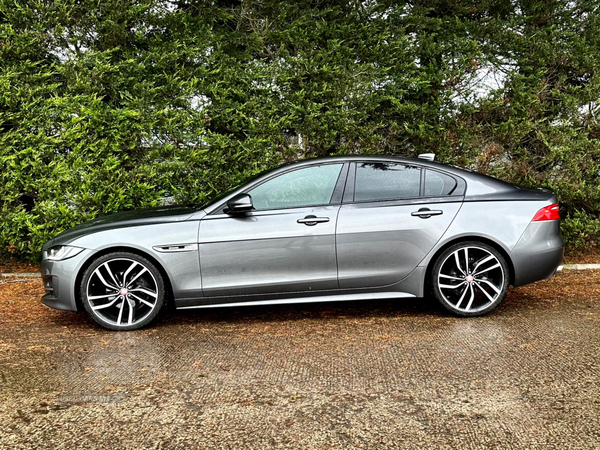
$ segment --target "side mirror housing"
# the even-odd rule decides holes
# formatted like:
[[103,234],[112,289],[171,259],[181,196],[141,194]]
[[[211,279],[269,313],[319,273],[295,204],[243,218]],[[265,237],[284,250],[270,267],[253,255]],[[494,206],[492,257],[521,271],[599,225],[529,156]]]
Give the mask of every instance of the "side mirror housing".
[[241,193],[231,198],[227,203],[227,208],[224,212],[228,214],[233,214],[247,212],[251,211],[253,208],[252,198],[249,194]]

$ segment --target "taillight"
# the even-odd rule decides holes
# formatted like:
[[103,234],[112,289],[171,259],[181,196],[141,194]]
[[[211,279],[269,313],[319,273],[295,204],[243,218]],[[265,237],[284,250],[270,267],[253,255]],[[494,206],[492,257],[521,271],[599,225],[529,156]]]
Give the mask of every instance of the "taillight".
[[539,210],[534,216],[533,221],[539,221],[560,220],[559,207],[558,203],[556,203],[545,207]]

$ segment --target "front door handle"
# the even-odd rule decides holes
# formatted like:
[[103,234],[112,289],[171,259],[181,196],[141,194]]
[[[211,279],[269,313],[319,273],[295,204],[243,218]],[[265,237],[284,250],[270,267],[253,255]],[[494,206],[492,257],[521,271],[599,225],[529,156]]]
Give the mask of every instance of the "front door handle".
[[308,226],[313,226],[317,224],[318,223],[329,222],[330,219],[327,217],[319,217],[312,215],[307,215],[306,217],[302,219],[298,219],[297,222],[298,223],[304,224]]
[[444,214],[443,213],[443,211],[439,210],[431,210],[428,208],[422,208],[417,211],[411,213],[411,216],[416,216],[425,219],[430,218],[431,216]]

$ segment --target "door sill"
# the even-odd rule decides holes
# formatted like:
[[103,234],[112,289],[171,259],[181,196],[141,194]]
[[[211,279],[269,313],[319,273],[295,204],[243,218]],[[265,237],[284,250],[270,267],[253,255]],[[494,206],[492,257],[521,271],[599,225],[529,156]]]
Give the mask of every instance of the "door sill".
[[230,307],[253,306],[258,306],[288,304],[313,303],[325,302],[346,301],[383,299],[400,298],[414,298],[415,296],[411,294],[400,292],[375,292],[371,293],[344,294],[286,298],[285,299],[263,300],[235,302],[187,306],[177,307],[178,310],[188,309],[211,308]]

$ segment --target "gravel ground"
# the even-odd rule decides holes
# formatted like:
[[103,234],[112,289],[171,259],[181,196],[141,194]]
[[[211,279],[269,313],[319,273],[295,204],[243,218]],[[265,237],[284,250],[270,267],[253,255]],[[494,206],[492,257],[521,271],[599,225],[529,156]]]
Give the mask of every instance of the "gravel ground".
[[0,449],[123,448],[183,449],[192,448],[254,449],[277,448],[314,449],[381,448],[416,449],[600,449],[600,395],[599,376],[600,346],[600,271],[571,271],[558,274],[551,280],[512,290],[500,308],[484,318],[462,319],[448,317],[430,300],[404,300],[173,312],[151,328],[135,332],[113,333],[101,329],[84,315],[45,308],[38,302],[43,291],[40,280],[9,280],[0,284]]

